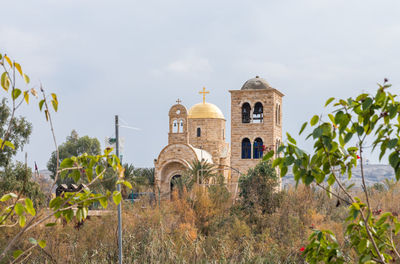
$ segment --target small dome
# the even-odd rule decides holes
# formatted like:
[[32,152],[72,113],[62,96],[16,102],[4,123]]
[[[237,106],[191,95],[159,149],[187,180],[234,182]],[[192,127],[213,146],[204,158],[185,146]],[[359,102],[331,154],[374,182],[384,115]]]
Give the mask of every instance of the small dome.
[[216,105],[209,103],[198,103],[190,108],[188,114],[188,118],[214,118],[225,119],[224,116],[221,111]]
[[244,84],[241,89],[242,90],[254,90],[267,89],[271,89],[271,87],[266,80],[263,79],[258,76],[257,76],[254,78],[250,79],[244,83]]

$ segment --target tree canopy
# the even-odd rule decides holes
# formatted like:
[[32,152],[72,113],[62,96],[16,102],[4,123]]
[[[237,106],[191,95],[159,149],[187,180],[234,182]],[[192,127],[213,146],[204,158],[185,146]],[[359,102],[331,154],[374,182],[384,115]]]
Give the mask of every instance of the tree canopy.
[[[0,167],[5,167],[10,164],[13,156],[15,156],[18,150],[22,150],[24,145],[29,141],[29,138],[32,132],[32,124],[27,121],[24,117],[14,117],[11,124],[12,129],[11,132],[8,136],[8,141],[12,142],[15,148],[5,147],[0,153]],[[7,105],[7,101],[4,97],[0,104],[0,138],[4,138],[8,126],[10,121],[11,115],[11,110]]]
[[[66,138],[66,142],[62,143],[58,148],[59,152],[59,163],[61,163],[65,158],[69,158],[73,156],[77,157],[85,153],[89,155],[97,155],[101,154],[100,143],[97,138],[91,138],[88,136],[79,137],[78,133],[74,130],[72,130],[71,135]],[[51,171],[51,176],[54,180],[56,174],[57,162],[57,157],[56,152],[53,152],[47,164],[48,170]]]

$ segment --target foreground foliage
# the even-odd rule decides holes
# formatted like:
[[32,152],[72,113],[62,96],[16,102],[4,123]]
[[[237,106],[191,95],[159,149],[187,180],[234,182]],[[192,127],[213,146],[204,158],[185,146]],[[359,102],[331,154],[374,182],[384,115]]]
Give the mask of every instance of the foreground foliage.
[[[346,227],[347,207],[343,205],[336,207],[337,200],[328,198],[322,190],[301,186],[282,191],[280,204],[272,214],[259,214],[257,218],[265,224],[261,229],[243,212],[241,203],[235,203],[228,197],[221,195],[225,186],[215,186],[207,189],[194,187],[193,192],[171,201],[165,201],[151,208],[145,200],[138,203],[125,202],[123,209],[123,237],[124,263],[299,263],[305,263],[305,250],[301,252],[302,247],[307,248],[308,238],[316,230],[330,229],[336,234],[337,244],[343,254],[355,257],[355,253],[351,248],[348,238],[344,235]],[[30,235],[47,241],[46,252],[35,248],[30,259],[31,263],[42,263],[46,260],[50,263],[116,263],[118,259],[117,240],[117,220],[115,207],[111,206],[112,214],[88,219],[78,229],[76,221],[51,227],[37,226]],[[378,190],[370,188],[372,209],[399,213],[400,185],[396,184],[390,189]],[[0,246],[8,235],[0,236]],[[361,190],[353,190],[355,195],[362,194]],[[21,247],[25,242],[27,246],[29,241],[21,239]],[[321,248],[317,253],[322,254],[326,249]],[[191,197],[197,196],[196,202]],[[330,239],[328,233],[325,238]]]
[[[373,211],[372,202],[365,182],[364,167],[364,152],[371,146],[373,151],[378,152],[380,160],[387,155],[389,163],[394,169],[396,180],[400,180],[400,103],[396,95],[389,92],[390,86],[385,79],[384,85],[380,85],[375,94],[362,93],[355,98],[341,99],[329,98],[324,106],[334,102],[333,109],[326,118],[316,115],[311,118],[310,122],[305,122],[301,128],[299,134],[303,132],[308,124],[314,128],[307,138],[313,140],[313,152],[309,154],[298,147],[296,141],[291,135],[287,134],[287,143],[279,147],[278,152],[281,156],[274,160],[273,165],[279,169],[282,177],[287,173],[289,166],[292,166],[293,175],[297,183],[302,182],[307,185],[314,184],[327,192],[330,197],[335,196],[340,202],[348,205],[347,225],[345,234],[351,247],[355,254],[345,255],[338,245],[333,232],[316,230],[310,238],[310,242],[305,251],[306,258],[309,263],[317,263],[321,262],[330,263],[356,262],[361,263],[388,263],[396,259],[400,260],[400,255],[394,239],[399,237],[400,223],[397,217],[390,212],[386,212],[378,215]],[[363,194],[361,198],[352,194],[350,190],[352,186],[346,186],[346,180],[351,178],[353,169],[359,164],[361,170]],[[268,159],[274,155],[273,151],[263,158]],[[339,190],[333,191],[332,186],[337,186]]]
[[[15,175],[9,172],[12,167],[5,168],[2,178],[10,181],[14,180],[15,186],[8,186],[2,183],[3,188],[12,188],[12,192],[2,193],[0,197],[0,229],[2,233],[7,235],[5,241],[1,244],[0,261],[8,260],[13,263],[24,263],[32,254],[34,250],[39,248],[45,252],[47,242],[43,239],[26,235],[31,233],[34,229],[44,225],[53,226],[58,223],[57,219],[62,219],[67,223],[74,220],[80,223],[88,216],[88,207],[95,203],[99,203],[106,209],[108,201],[112,199],[115,204],[119,204],[122,199],[121,193],[117,191],[101,193],[96,193],[91,190],[92,185],[104,177],[106,171],[111,169],[118,172],[118,183],[122,183],[131,188],[130,183],[123,180],[124,169],[120,164],[118,157],[111,155],[111,149],[105,150],[104,154],[97,154],[91,155],[84,153],[63,159],[61,163],[49,106],[50,104],[55,112],[59,109],[57,95],[53,93],[48,97],[41,86],[41,99],[38,104],[40,111],[43,111],[46,119],[49,123],[51,129],[56,150],[54,155],[55,159],[54,181],[68,177],[77,184],[81,179],[88,184],[79,191],[71,193],[64,193],[56,198],[48,197],[47,208],[40,207],[33,192],[27,189],[30,183],[30,171],[25,163],[25,168],[21,170],[21,166],[14,169]],[[32,127],[22,119],[17,119],[15,115],[18,108],[24,103],[29,104],[31,95],[38,98],[38,93],[34,88],[23,91],[16,87],[21,87],[17,79],[18,74],[27,86],[30,81],[29,77],[23,72],[20,64],[11,60],[8,56],[0,54],[0,65],[3,70],[0,79],[1,86],[10,100],[10,106],[4,107],[4,101],[1,110],[10,108],[10,111],[2,111],[0,135],[0,162],[4,163],[4,160],[15,154],[16,149],[25,143]],[[23,244],[20,239],[25,239],[30,245]],[[22,181],[22,187],[17,186]],[[7,232],[11,228],[11,233]]]

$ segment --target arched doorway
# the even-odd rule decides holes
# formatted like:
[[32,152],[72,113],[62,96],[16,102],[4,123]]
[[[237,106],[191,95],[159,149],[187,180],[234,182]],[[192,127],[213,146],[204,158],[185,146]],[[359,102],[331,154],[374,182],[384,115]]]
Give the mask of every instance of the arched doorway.
[[171,199],[173,194],[173,192],[176,190],[180,191],[177,189],[178,187],[179,182],[177,182],[181,179],[181,175],[177,174],[178,175],[174,175],[171,179],[170,183],[170,187]]

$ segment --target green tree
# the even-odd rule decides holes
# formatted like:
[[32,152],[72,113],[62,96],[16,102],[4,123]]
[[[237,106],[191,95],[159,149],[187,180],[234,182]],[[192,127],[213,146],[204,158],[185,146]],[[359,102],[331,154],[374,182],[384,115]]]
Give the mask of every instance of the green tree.
[[[97,155],[101,154],[100,143],[97,138],[91,138],[88,136],[79,137],[78,133],[74,130],[72,130],[71,135],[67,137],[65,142],[58,147],[59,155],[59,164],[65,159],[73,156],[77,157],[85,153],[89,155]],[[57,153],[53,152],[47,164],[48,171],[51,171],[51,178],[54,179],[56,174],[57,164]]]
[[[308,124],[313,128],[306,138],[313,141],[313,150],[310,154],[298,147],[295,139],[287,132],[287,143],[278,148],[278,152],[281,156],[273,160],[273,166],[279,168],[282,178],[287,173],[288,167],[292,166],[294,178],[297,183],[301,181],[307,185],[314,184],[327,192],[329,196],[333,196],[349,206],[348,211],[347,226],[345,234],[353,252],[345,255],[339,246],[332,232],[325,230],[315,230],[310,237],[310,243],[305,250],[304,254],[308,263],[341,263],[346,262],[357,263],[388,263],[396,259],[400,259],[400,255],[394,242],[399,240],[400,222],[391,212],[374,214],[370,201],[370,193],[365,181],[364,166],[365,153],[372,143],[372,151],[377,151],[381,160],[387,153],[389,164],[393,167],[396,179],[400,180],[400,103],[396,95],[389,92],[390,86],[385,78],[384,84],[380,85],[375,94],[362,93],[355,98],[342,99],[328,98],[325,107],[334,102],[332,112],[328,114],[327,118],[321,115],[314,115],[309,122],[305,122],[301,128],[299,134],[303,132]],[[361,171],[363,198],[356,197],[351,191],[351,185],[345,182],[352,177],[352,171],[358,164]],[[272,150],[266,155],[266,159],[271,158],[274,154]],[[339,192],[332,189],[334,185],[338,187]],[[356,256],[356,260],[349,257]]]
[[276,172],[272,167],[270,162],[266,161],[262,161],[256,165],[256,167],[248,170],[247,174],[243,175],[239,178],[239,187],[240,191],[239,196],[241,198],[240,205],[241,210],[245,213],[245,217],[247,217],[248,222],[254,225],[254,231],[261,232],[264,226],[265,214],[270,214],[274,212],[280,203],[281,194],[279,190],[280,179]]
[[7,104],[7,99],[3,98],[0,105],[0,138],[4,138],[8,129],[9,121],[11,123],[12,131],[8,135],[8,141],[12,142],[14,148],[5,147],[0,153],[0,167],[5,167],[11,163],[12,157],[16,154],[18,150],[22,150],[24,146],[28,141],[32,131],[32,126],[24,117],[12,118],[12,122],[11,119],[11,110]]
[[45,201],[45,195],[41,190],[39,184],[33,181],[32,180],[32,170],[20,162],[15,162],[17,163],[10,164],[2,171],[0,171],[0,193],[14,192],[18,193],[22,193],[33,201],[35,205],[40,206],[44,205]]

